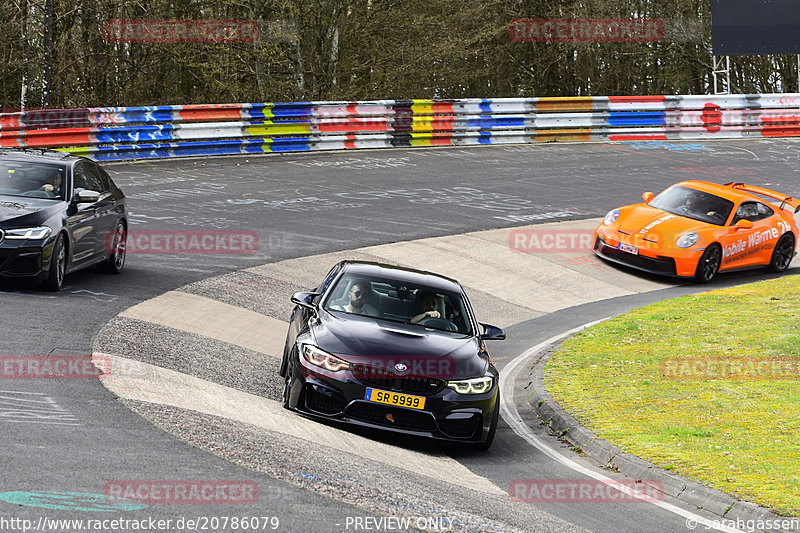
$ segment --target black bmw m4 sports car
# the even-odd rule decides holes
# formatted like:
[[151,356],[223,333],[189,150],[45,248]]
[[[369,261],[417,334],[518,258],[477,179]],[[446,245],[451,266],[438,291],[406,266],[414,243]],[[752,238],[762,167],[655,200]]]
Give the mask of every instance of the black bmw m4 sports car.
[[47,289],[57,291],[62,287],[64,276],[70,272],[93,265],[100,265],[109,272],[118,273],[124,268],[128,215],[125,196],[101,167],[93,161],[61,152],[44,150],[0,150],[0,278],[39,281]]
[[494,437],[499,417],[499,375],[485,346],[485,340],[503,340],[506,334],[500,328],[477,322],[468,299],[458,281],[433,273],[368,262],[344,261],[336,264],[316,290],[294,294],[291,301],[297,305],[291,316],[280,372],[285,381],[283,400],[285,407],[313,417],[442,440],[466,443],[481,449],[488,449]]

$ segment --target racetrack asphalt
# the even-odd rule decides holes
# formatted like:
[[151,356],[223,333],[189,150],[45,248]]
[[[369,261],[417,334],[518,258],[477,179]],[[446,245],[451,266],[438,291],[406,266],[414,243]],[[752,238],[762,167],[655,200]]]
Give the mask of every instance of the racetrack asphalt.
[[[560,328],[575,321],[572,310],[596,301],[595,311],[611,312],[674,295],[707,289],[694,285],[679,288],[633,277],[597,261],[585,250],[565,254],[568,258],[586,257],[594,266],[591,275],[562,268],[564,253],[523,254],[508,245],[514,232],[536,230],[540,235],[590,231],[599,219],[546,224],[528,228],[503,229],[377,246],[283,261],[203,280],[136,305],[112,320],[96,337],[95,355],[111,358],[112,374],[102,381],[114,394],[136,403],[133,409],[176,436],[254,469],[285,480],[325,479],[324,492],[337,485],[340,500],[355,502],[371,512],[414,519],[427,505],[435,517],[448,516],[458,531],[495,531],[532,530],[548,531],[563,523],[519,512],[537,507],[509,502],[508,489],[515,479],[589,479],[560,465],[533,461],[526,467],[500,465],[477,454],[458,452],[436,445],[385,446],[397,438],[369,431],[366,438],[306,419],[282,409],[280,381],[277,374],[287,324],[279,319],[288,316],[288,309],[275,309],[263,303],[279,301],[286,294],[314,286],[339,259],[352,258],[404,265],[432,264],[435,271],[458,278],[474,303],[477,317],[489,317],[508,330],[516,348],[493,342],[494,359],[501,371],[516,354],[528,348],[517,343],[531,330],[539,340],[543,329],[539,323],[561,310]],[[580,526],[591,528],[601,507],[626,531],[678,526],[685,519],[644,504],[586,504],[592,521]],[[208,435],[216,432],[221,420],[243,423],[248,431],[270,437],[248,442],[243,453],[241,440],[198,442],[187,431]],[[316,444],[348,457],[347,478],[343,479],[341,465],[324,463],[300,452]],[[504,424],[497,438],[503,438],[502,449],[529,450]],[[538,506],[575,525],[577,510],[562,505]],[[364,489],[392,485],[393,491],[364,499]],[[491,509],[504,509],[501,521],[487,521]],[[522,388],[517,386],[520,409],[526,408]],[[245,348],[249,350],[223,351],[232,344]],[[163,419],[163,410],[171,412],[171,424]],[[463,467],[479,458],[481,466]],[[537,294],[541,297],[526,301],[525,294]],[[485,476],[474,475],[476,468],[486,472]],[[273,338],[257,340],[262,333]],[[737,282],[728,278],[719,284]],[[557,441],[550,446],[565,448]],[[647,298],[653,290],[661,294]]]
[[[3,285],[2,310],[9,319],[3,354],[88,354],[98,331],[108,322],[113,335],[144,332],[135,351],[161,363],[155,339],[168,338],[170,348],[180,352],[181,373],[234,390],[264,399],[275,395],[274,357],[235,343],[130,316],[137,303],[174,291],[222,303],[278,320],[291,291],[318,283],[318,273],[332,265],[330,256],[299,276],[265,276],[261,264],[357,247],[377,246],[380,257],[447,273],[454,252],[463,251],[484,270],[470,295],[481,319],[510,327],[514,339],[494,349],[508,357],[545,336],[551,315],[557,328],[565,325],[563,316],[582,318],[581,306],[552,315],[551,311],[592,300],[635,293],[634,284],[664,286],[663,282],[614,270],[604,273],[589,261],[540,260],[532,254],[515,254],[513,271],[530,273],[521,290],[485,274],[500,266],[482,249],[490,245],[508,250],[508,241],[470,236],[439,240],[437,246],[387,243],[546,221],[594,217],[617,205],[636,201],[641,190],[658,190],[687,175],[720,181],[748,181],[797,195],[796,160],[799,145],[790,141],[659,144],[645,148],[629,144],[395,151],[258,158],[227,158],[116,165],[108,167],[130,198],[135,230],[254,229],[262,246],[255,255],[243,256],[131,255],[123,276],[107,277],[84,273],[68,277],[68,289],[56,296]],[[327,457],[324,450],[281,432],[271,432],[267,445],[276,458],[253,463],[260,486],[281,488],[263,509],[281,510],[285,524],[302,525],[306,518],[331,531],[352,513],[381,514],[415,500],[417,487],[442,498],[440,512],[457,503],[469,511],[454,518],[479,530],[493,530],[498,523],[522,529],[537,523],[546,531],[576,526],[601,532],[627,515],[631,524],[658,532],[681,524],[643,504],[525,506],[520,519],[509,519],[507,496],[467,497],[444,480],[382,463],[347,466],[373,458]],[[76,418],[79,424],[42,427],[5,423],[10,448],[5,490],[65,490],[97,493],[109,479],[138,479],[169,471],[168,479],[184,476],[241,470],[150,428],[93,383],[28,381],[4,383],[3,389],[48,395]],[[546,462],[503,428],[489,454],[432,454],[478,486],[507,490],[507,477],[575,476]],[[132,398],[125,403],[163,428],[183,419],[186,440],[224,455],[229,449],[246,450],[263,440],[266,433],[235,419]],[[0,513],[34,516],[41,510],[0,505]],[[602,279],[596,294],[579,288],[583,278]],[[311,465],[319,471],[287,473],[286,465]],[[753,274],[723,277],[736,283],[759,279]],[[431,450],[412,443],[400,444],[426,456]],[[351,478],[354,471],[373,477],[361,483]],[[567,275],[546,267],[562,261]],[[158,512],[171,516],[186,510],[174,507]],[[306,456],[296,456],[297,445],[309,447]],[[472,269],[465,268],[455,276],[463,281]],[[335,496],[317,501],[311,492]],[[250,459],[239,455],[231,459],[241,464]],[[208,278],[225,280],[225,290]],[[236,362],[234,370],[223,364],[228,358]],[[498,304],[496,293],[513,305]],[[395,486],[412,487],[408,492],[392,490]],[[94,346],[105,342],[105,329]],[[302,510],[286,510],[309,502]],[[309,493],[298,486],[315,486]]]

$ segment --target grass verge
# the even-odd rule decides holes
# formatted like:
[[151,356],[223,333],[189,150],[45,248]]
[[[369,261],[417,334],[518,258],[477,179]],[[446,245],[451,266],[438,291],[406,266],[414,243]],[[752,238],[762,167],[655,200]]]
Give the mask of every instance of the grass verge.
[[565,341],[549,360],[545,370],[545,386],[559,404],[600,437],[656,465],[740,497],[772,508],[778,514],[800,516],[800,275],[786,277],[659,302],[602,323]]

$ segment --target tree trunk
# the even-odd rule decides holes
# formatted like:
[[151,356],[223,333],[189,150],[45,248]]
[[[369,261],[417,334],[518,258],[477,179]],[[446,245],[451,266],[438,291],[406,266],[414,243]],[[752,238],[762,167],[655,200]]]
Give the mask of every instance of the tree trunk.
[[261,43],[263,38],[264,28],[264,24],[263,15],[259,14],[257,19],[258,37],[254,43],[255,59],[255,70],[257,86],[259,97],[259,101],[265,101],[265,78],[263,62],[261,55],[262,55]]
[[[300,42],[300,33],[298,30],[295,34],[291,43],[291,61],[293,65],[293,75],[295,86],[295,94],[294,98],[302,101],[305,97],[305,70]],[[292,27],[298,28],[297,22],[293,16],[289,20]]]
[[20,104],[21,112],[25,110],[27,102],[28,76],[29,48],[27,34],[27,29],[28,11],[27,0],[21,0],[20,4],[21,14],[21,41],[23,53],[23,57],[22,74],[20,96]]
[[327,70],[328,84],[331,89],[337,88],[337,76],[339,53],[339,46],[340,24],[339,19],[343,6],[340,0],[334,6],[332,10],[330,22],[326,37],[329,42],[330,50],[328,60],[328,66]]
[[45,108],[49,107],[52,87],[53,40],[53,11],[52,0],[45,0],[45,16],[44,39],[44,47],[45,61],[43,77],[42,98],[42,107]]

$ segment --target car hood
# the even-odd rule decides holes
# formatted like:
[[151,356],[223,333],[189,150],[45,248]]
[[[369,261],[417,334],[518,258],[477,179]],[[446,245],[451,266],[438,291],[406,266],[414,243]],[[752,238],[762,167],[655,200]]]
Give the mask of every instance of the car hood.
[[55,213],[63,208],[63,202],[58,200],[0,195],[0,226],[7,228],[12,227],[19,227],[42,224]]
[[692,231],[697,232],[714,226],[710,224],[683,216],[674,214],[643,204],[636,204],[620,208],[620,214],[616,223],[616,229],[627,236],[629,241],[636,243],[672,244],[676,238],[685,233]]
[[318,347],[350,362],[382,366],[388,361],[406,364],[412,374],[448,379],[463,379],[484,376],[488,365],[485,358],[479,356],[481,341],[475,337],[427,329],[419,326],[398,323],[367,317],[349,315],[345,319],[324,311],[320,311],[319,320],[311,322],[311,333]]

